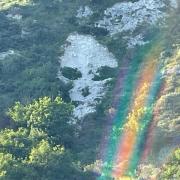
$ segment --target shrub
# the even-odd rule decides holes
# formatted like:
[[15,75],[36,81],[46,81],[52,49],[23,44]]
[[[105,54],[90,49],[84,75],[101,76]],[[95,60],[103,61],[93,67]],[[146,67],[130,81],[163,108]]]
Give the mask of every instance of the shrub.
[[80,71],[76,68],[74,69],[69,67],[65,67],[61,69],[62,73],[63,76],[71,80],[75,80],[82,77],[82,75]]

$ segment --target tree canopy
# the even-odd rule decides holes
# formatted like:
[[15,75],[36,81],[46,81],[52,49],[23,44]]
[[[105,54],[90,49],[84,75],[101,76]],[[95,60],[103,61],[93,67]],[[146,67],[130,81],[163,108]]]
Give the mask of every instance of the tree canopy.
[[84,174],[81,167],[73,158],[72,154],[69,149],[72,144],[75,130],[71,122],[73,106],[70,104],[63,102],[59,96],[54,99],[48,97],[44,97],[33,101],[31,104],[24,105],[19,102],[15,103],[13,107],[9,109],[8,114],[14,123],[13,127],[1,130],[0,135],[0,179],[10,179],[26,180],[24,179],[35,180],[53,180],[62,179],[66,180],[73,179],[83,179]]

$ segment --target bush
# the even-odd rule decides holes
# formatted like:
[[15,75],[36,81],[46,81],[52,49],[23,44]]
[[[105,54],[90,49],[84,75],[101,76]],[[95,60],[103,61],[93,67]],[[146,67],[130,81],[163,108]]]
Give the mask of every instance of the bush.
[[80,71],[76,68],[74,69],[69,67],[65,67],[61,69],[62,73],[63,76],[71,80],[75,80],[82,77],[82,75]]
[[112,78],[116,76],[118,72],[116,68],[112,68],[107,66],[104,66],[100,68],[97,70],[98,75],[95,75],[93,79],[95,81],[106,80],[104,79]]

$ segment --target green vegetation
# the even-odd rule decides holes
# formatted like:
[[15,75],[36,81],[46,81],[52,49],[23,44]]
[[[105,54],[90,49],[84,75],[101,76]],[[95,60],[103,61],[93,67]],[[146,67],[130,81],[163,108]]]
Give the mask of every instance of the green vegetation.
[[117,76],[118,72],[117,68],[113,68],[106,66],[104,66],[100,68],[97,70],[97,74],[99,75],[94,75],[96,76],[92,79],[95,81],[103,80],[109,78],[115,78]]
[[65,67],[61,69],[62,75],[67,78],[71,80],[75,80],[82,77],[82,74],[81,73],[77,68],[75,69],[69,67]]
[[[73,108],[71,104],[64,103],[60,97],[56,97],[53,101],[50,97],[44,97],[30,103],[32,104],[24,105],[18,102],[7,112],[13,122],[13,128],[5,129],[0,132],[0,179],[11,179],[16,180],[35,179],[39,180],[42,179],[53,180],[62,179],[67,180],[72,179],[85,179],[85,172],[83,175],[83,170],[75,159],[69,149],[73,149],[73,144],[75,136],[75,128],[71,125],[72,111]],[[93,178],[89,174],[87,178]]]
[[29,0],[4,0],[0,2],[0,10],[5,9],[7,9],[14,5],[18,5],[22,6],[26,5],[31,1]]
[[[73,109],[68,92],[72,87],[71,83],[65,84],[56,77],[59,70],[59,58],[62,54],[60,47],[65,44],[65,41],[70,33],[77,32],[93,35],[100,43],[108,47],[108,49],[117,59],[120,65],[122,58],[126,52],[126,45],[125,40],[122,40],[120,34],[115,38],[111,38],[108,34],[107,30],[93,26],[94,22],[102,18],[104,10],[120,0],[21,0],[1,0],[0,3],[0,179],[5,180],[87,180],[93,180],[96,176],[93,170],[99,166],[99,161],[96,162],[102,135],[102,132],[107,123],[105,118],[111,106],[113,85],[115,84],[118,69],[103,67],[98,70],[99,75],[94,76],[95,81],[112,78],[107,84],[107,92],[101,103],[97,105],[97,109],[96,113],[87,115],[82,122],[73,123],[75,120],[72,113]],[[174,73],[167,77],[168,86],[166,93],[161,99],[157,101],[160,105],[162,111],[159,116],[154,153],[158,156],[160,146],[164,146],[176,136],[179,125],[179,86],[180,82],[179,74]],[[177,149],[170,159],[162,168],[163,170],[159,176],[163,179],[172,178],[174,173],[178,175],[179,151]],[[179,35],[180,29],[178,25],[180,15],[178,18],[173,18],[172,23],[177,25],[172,27],[172,33],[168,33],[168,43],[166,49],[170,54],[170,58],[173,53],[172,44],[180,44],[180,40]],[[76,17],[78,7],[88,5],[94,12],[93,16],[86,20],[79,23]],[[62,68],[63,75],[69,79],[74,80],[83,76],[77,69],[67,68]],[[142,58],[149,48],[148,44],[141,52],[135,50],[137,61],[131,61],[135,64],[140,62]],[[175,55],[173,60],[165,67],[171,69],[179,63],[179,59]],[[130,93],[129,87],[127,87],[125,97],[121,107],[125,107],[127,98]],[[146,38],[152,39],[156,30],[149,30]],[[89,96],[89,88],[87,87],[82,90],[82,96]],[[134,66],[131,73],[138,72],[138,67]],[[128,79],[127,84],[133,82],[133,79]],[[159,141],[160,136],[161,144]]]
[[[64,42],[69,33],[72,31],[72,25],[65,20],[72,15],[75,11],[76,6],[67,12],[65,7],[66,3],[62,7],[60,2],[56,1],[44,3],[44,1],[35,1],[34,6],[24,6],[19,9],[14,9],[15,14],[21,14],[23,18],[21,21],[12,20],[6,17],[7,12],[11,13],[11,11],[0,11],[0,36],[1,52],[7,52],[13,49],[15,53],[7,56],[3,59],[0,59],[0,65],[1,69],[0,74],[0,102],[1,100],[0,108],[1,116],[0,118],[1,126],[5,126],[7,122],[5,113],[8,107],[12,105],[16,101],[20,101],[24,103],[28,103],[37,98],[44,96],[54,97],[58,95],[61,95],[63,99],[68,100],[68,87],[62,84],[57,78],[58,66],[59,66],[58,59],[60,52],[60,47]],[[49,6],[53,5],[52,10]]]
[[[169,57],[166,56],[167,60],[167,64],[164,67],[164,83],[163,92],[162,94],[157,101],[155,109],[158,113],[159,114],[155,116],[157,122],[157,126],[155,132],[155,136],[154,149],[153,153],[155,156],[156,154],[155,159],[159,156],[160,149],[167,146],[167,144],[171,145],[175,144],[176,145],[177,143],[175,139],[180,135],[179,131],[178,130],[180,121],[179,117],[180,107],[179,101],[180,103],[180,75],[178,72],[178,68],[177,68],[180,61],[180,49],[176,49]],[[161,138],[161,140],[159,143],[159,138]]]
[[180,148],[179,148],[175,150],[171,155],[167,163],[163,165],[163,167],[160,174],[160,180],[178,179],[180,179]]
[[70,123],[72,116],[72,112],[73,108],[72,105],[62,102],[61,98],[57,98],[53,101],[49,98],[47,96],[36,101],[34,101],[30,104],[24,106],[18,102],[17,102],[13,108],[9,110],[8,114],[11,118],[18,126],[26,128],[33,128],[42,129],[47,135],[51,137],[56,144],[62,144],[66,146],[64,147],[69,147],[72,145],[73,141],[72,137],[74,133],[72,127],[67,123]]
[[[62,55],[61,48],[70,33],[79,30],[81,26],[74,21],[77,11],[81,5],[88,4],[95,10],[96,6],[90,1],[79,0],[75,1],[43,0],[35,0],[30,2],[34,5],[29,4],[21,6],[15,5],[15,1],[11,1],[11,5],[3,2],[5,8],[0,10],[0,92],[0,128],[1,126],[0,139],[1,145],[0,149],[2,166],[0,168],[2,179],[9,180],[13,180],[16,176],[18,180],[25,179],[55,179],[75,179],[82,180],[87,179],[93,180],[95,176],[88,172],[84,172],[82,168],[89,164],[93,164],[96,159],[99,144],[100,144],[105,114],[107,107],[111,100],[110,98],[104,98],[102,104],[97,107],[97,113],[86,117],[86,121],[79,122],[74,126],[70,126],[69,121],[75,121],[71,115],[72,106],[68,104],[70,100],[68,92],[71,88],[72,84],[65,84],[56,77],[59,70],[59,56]],[[65,69],[64,75],[74,79],[81,77],[81,73],[73,69]],[[36,148],[40,155],[36,155],[38,163],[34,161],[30,163],[30,156]],[[58,105],[54,98],[60,95],[64,101]],[[18,20],[12,18],[17,14],[23,17]],[[43,146],[45,149],[41,155],[38,149]],[[51,150],[60,145],[58,150],[47,153]],[[84,89],[83,94],[88,96],[88,89]],[[107,96],[111,96],[111,91],[113,84],[111,82],[111,88]],[[68,117],[64,112],[58,109],[65,108]],[[8,55],[2,57],[1,53]],[[39,160],[42,156],[43,160]],[[52,161],[49,160],[52,156]],[[63,152],[61,148],[64,148]]]
[[85,97],[89,95],[90,94],[88,85],[87,88],[86,86],[83,90],[82,88],[82,95]]

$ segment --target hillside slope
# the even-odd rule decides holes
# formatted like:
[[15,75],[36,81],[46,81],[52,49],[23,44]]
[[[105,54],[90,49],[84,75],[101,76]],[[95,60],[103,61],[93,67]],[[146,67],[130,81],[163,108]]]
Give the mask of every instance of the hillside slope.
[[9,180],[20,179],[75,180],[88,180],[97,179],[101,180],[122,179],[180,179],[179,163],[180,127],[180,77],[180,5],[178,0],[70,0],[1,0],[0,5],[0,136],[0,179]]

